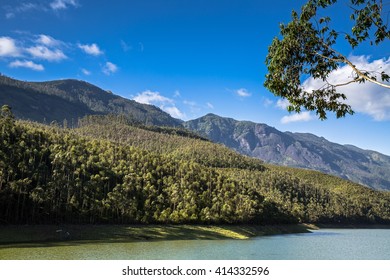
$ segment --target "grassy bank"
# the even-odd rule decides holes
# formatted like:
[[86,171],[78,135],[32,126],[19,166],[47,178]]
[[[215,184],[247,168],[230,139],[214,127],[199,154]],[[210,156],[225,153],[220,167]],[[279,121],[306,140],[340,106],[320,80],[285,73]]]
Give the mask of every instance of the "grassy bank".
[[49,225],[6,226],[0,226],[0,245],[23,243],[45,242],[76,241],[86,240],[114,242],[132,242],[147,241],[170,240],[198,240],[203,239],[207,240],[218,239],[245,239],[257,236],[294,233],[302,233],[309,232],[309,229],[314,229],[309,225],[302,224],[298,225],[273,225],[265,226],[243,225],[225,225],[211,226],[189,225],[152,225],[142,226],[110,225],[65,225],[61,226]]

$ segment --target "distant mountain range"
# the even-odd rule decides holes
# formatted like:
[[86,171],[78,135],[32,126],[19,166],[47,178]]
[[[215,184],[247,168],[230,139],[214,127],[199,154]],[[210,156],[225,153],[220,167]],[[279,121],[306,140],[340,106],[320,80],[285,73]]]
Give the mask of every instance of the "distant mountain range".
[[69,124],[77,125],[78,119],[87,115],[124,115],[130,119],[145,125],[178,127],[182,126],[201,135],[215,142],[220,143],[245,155],[261,159],[268,163],[316,170],[341,177],[377,189],[390,190],[390,157],[373,151],[363,150],[353,146],[332,143],[323,138],[311,134],[282,132],[265,124],[261,124],[245,121],[239,121],[210,114],[198,119],[186,122],[173,118],[168,114],[155,106],[142,104],[127,99],[106,91],[86,82],[72,79],[44,82],[26,82],[17,80],[4,76],[0,76],[0,105],[7,104],[11,106],[14,114],[17,118],[47,123],[55,121],[61,124],[65,118]]
[[56,121],[62,124],[63,120],[66,119],[68,123],[75,122],[82,117],[93,114],[121,114],[146,125],[167,126],[180,126],[183,121],[173,118],[167,113],[155,106],[138,103],[132,100],[127,99],[104,90],[84,81],[70,79],[44,82],[26,82],[17,80],[4,76],[0,76],[0,103],[10,105],[15,116],[22,119],[49,123]]
[[325,173],[334,175],[377,189],[390,190],[390,157],[374,151],[364,150],[351,145],[342,145],[330,142],[324,138],[307,133],[300,133],[282,132],[265,124],[261,124],[245,121],[239,121],[229,118],[224,118],[213,114],[209,114],[198,119],[185,122],[183,125],[188,129],[198,133],[202,136],[206,137],[215,142],[223,144],[243,154],[264,160],[266,162],[274,164],[295,167],[317,170]]

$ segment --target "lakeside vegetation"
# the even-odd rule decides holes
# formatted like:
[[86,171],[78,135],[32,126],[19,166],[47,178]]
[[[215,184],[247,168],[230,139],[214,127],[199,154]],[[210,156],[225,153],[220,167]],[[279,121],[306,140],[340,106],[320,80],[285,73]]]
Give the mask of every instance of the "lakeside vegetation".
[[243,156],[224,147],[196,137],[168,129],[146,129],[133,124],[120,117],[108,116],[89,117],[81,121],[79,128],[69,129],[15,120],[8,106],[3,106],[0,121],[0,173],[0,223],[5,224],[196,224],[204,225],[249,224],[255,225],[297,223],[390,223],[390,193],[372,190],[347,181],[304,171],[269,166],[258,160]]

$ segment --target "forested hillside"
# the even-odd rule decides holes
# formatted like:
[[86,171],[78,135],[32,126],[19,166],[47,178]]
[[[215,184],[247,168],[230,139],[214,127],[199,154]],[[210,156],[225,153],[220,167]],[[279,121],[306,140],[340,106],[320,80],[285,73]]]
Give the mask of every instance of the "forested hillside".
[[[0,75],[0,105],[7,104],[11,106],[13,113],[17,119],[29,120],[47,124],[55,122],[62,126],[73,128],[79,125],[78,121],[85,116],[94,115],[106,116],[111,115],[121,116],[131,124],[140,128],[139,133],[144,134],[141,130],[145,130],[163,133],[167,133],[196,138],[207,138],[214,142],[223,144],[232,149],[242,154],[263,160],[268,163],[316,170],[329,174],[335,175],[378,190],[390,190],[390,157],[374,151],[367,151],[348,145],[343,145],[332,143],[321,137],[305,133],[298,133],[282,132],[265,124],[258,124],[247,121],[239,121],[210,114],[198,119],[185,122],[171,117],[169,114],[154,106],[143,104],[121,97],[87,82],[72,79],[42,82],[26,82]],[[180,149],[184,158],[201,158],[205,155],[201,150],[182,145]],[[164,144],[153,148],[163,152],[169,147]],[[222,165],[226,165],[225,159],[214,158],[213,161],[220,161]],[[99,131],[93,135],[102,139]],[[111,133],[108,140],[113,140]],[[196,136],[195,132],[203,137]]]
[[226,118],[211,114],[197,119],[185,122],[184,126],[192,131],[196,132],[212,141],[223,144],[243,154],[264,160],[265,162],[284,166],[296,167],[316,170],[333,175],[359,183],[375,189],[384,190],[390,190],[390,157],[374,151],[365,150],[349,145],[342,145],[328,141],[324,138],[307,133],[300,133],[282,132],[265,124],[254,123],[247,121],[238,121],[230,118]]
[[84,116],[94,114],[120,114],[144,124],[151,125],[179,126],[182,121],[173,118],[168,114],[155,106],[138,103],[132,100],[127,99],[104,90],[87,82],[71,79],[43,82],[27,82],[21,81],[0,75],[0,104],[8,104],[12,108],[14,115],[18,118],[26,120],[30,120],[48,124],[54,121],[62,125],[65,119],[68,126],[73,126],[77,125],[77,120]]
[[15,120],[8,106],[2,106],[0,121],[0,222],[5,224],[22,223],[182,223],[214,224],[219,223],[253,223],[258,224],[311,222],[334,223],[390,223],[390,194],[369,189],[340,179],[323,181],[317,173],[313,175],[266,166],[260,161],[239,155],[221,145],[217,145],[181,130],[162,129],[137,127],[115,117],[90,117],[81,121],[81,127],[77,129],[64,129],[57,126],[47,126],[35,123]]

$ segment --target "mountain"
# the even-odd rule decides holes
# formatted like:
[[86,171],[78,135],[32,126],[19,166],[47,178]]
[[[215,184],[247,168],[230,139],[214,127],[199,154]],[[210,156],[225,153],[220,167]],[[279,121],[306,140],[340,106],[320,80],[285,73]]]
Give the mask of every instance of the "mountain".
[[[0,105],[5,104],[10,105],[16,118],[46,123],[54,121],[61,123],[66,119],[70,127],[74,127],[80,119],[88,115],[121,115],[130,120],[146,127],[154,126],[155,131],[159,126],[172,127],[184,127],[201,135],[215,142],[220,143],[240,153],[248,156],[262,159],[266,162],[280,165],[312,169],[344,178],[377,189],[390,190],[390,175],[388,171],[390,166],[390,157],[384,155],[377,152],[363,150],[353,146],[332,143],[323,138],[310,134],[282,132],[265,124],[258,124],[246,121],[238,121],[228,118],[224,118],[211,114],[198,119],[186,122],[173,118],[168,114],[155,106],[142,104],[119,96],[84,81],[70,79],[44,82],[29,82],[21,81],[0,75]],[[184,130],[177,130],[170,133],[187,134]]]
[[129,118],[147,125],[170,126],[179,126],[182,121],[171,117],[170,115],[155,106],[138,103],[119,96],[84,81],[70,79],[44,82],[26,82],[17,80],[4,76],[0,76],[0,104],[6,104],[11,106],[13,113],[17,118],[48,123],[55,121],[62,123],[66,119],[68,123],[75,122],[80,118],[87,115],[95,114],[116,114],[124,115]]
[[265,124],[256,123],[245,121],[239,121],[229,118],[225,118],[212,114],[197,119],[183,123],[186,128],[196,132],[203,136],[215,142],[223,144],[245,155],[261,159],[266,162],[279,165],[303,168],[316,170],[350,180],[370,187],[375,189],[390,190],[390,157],[374,151],[365,150],[349,145],[342,145],[330,142],[324,138],[307,133],[300,133],[282,132]]
[[90,116],[83,118],[77,128],[64,128],[14,119],[8,106],[3,106],[0,113],[0,208],[0,224],[93,224],[102,223],[119,224],[256,224],[307,223],[355,224],[359,223],[390,224],[390,192],[378,191],[332,176],[309,170],[266,165],[262,161],[242,155],[222,145],[186,134],[179,133],[174,129],[153,131],[134,124],[121,116],[109,115]]

